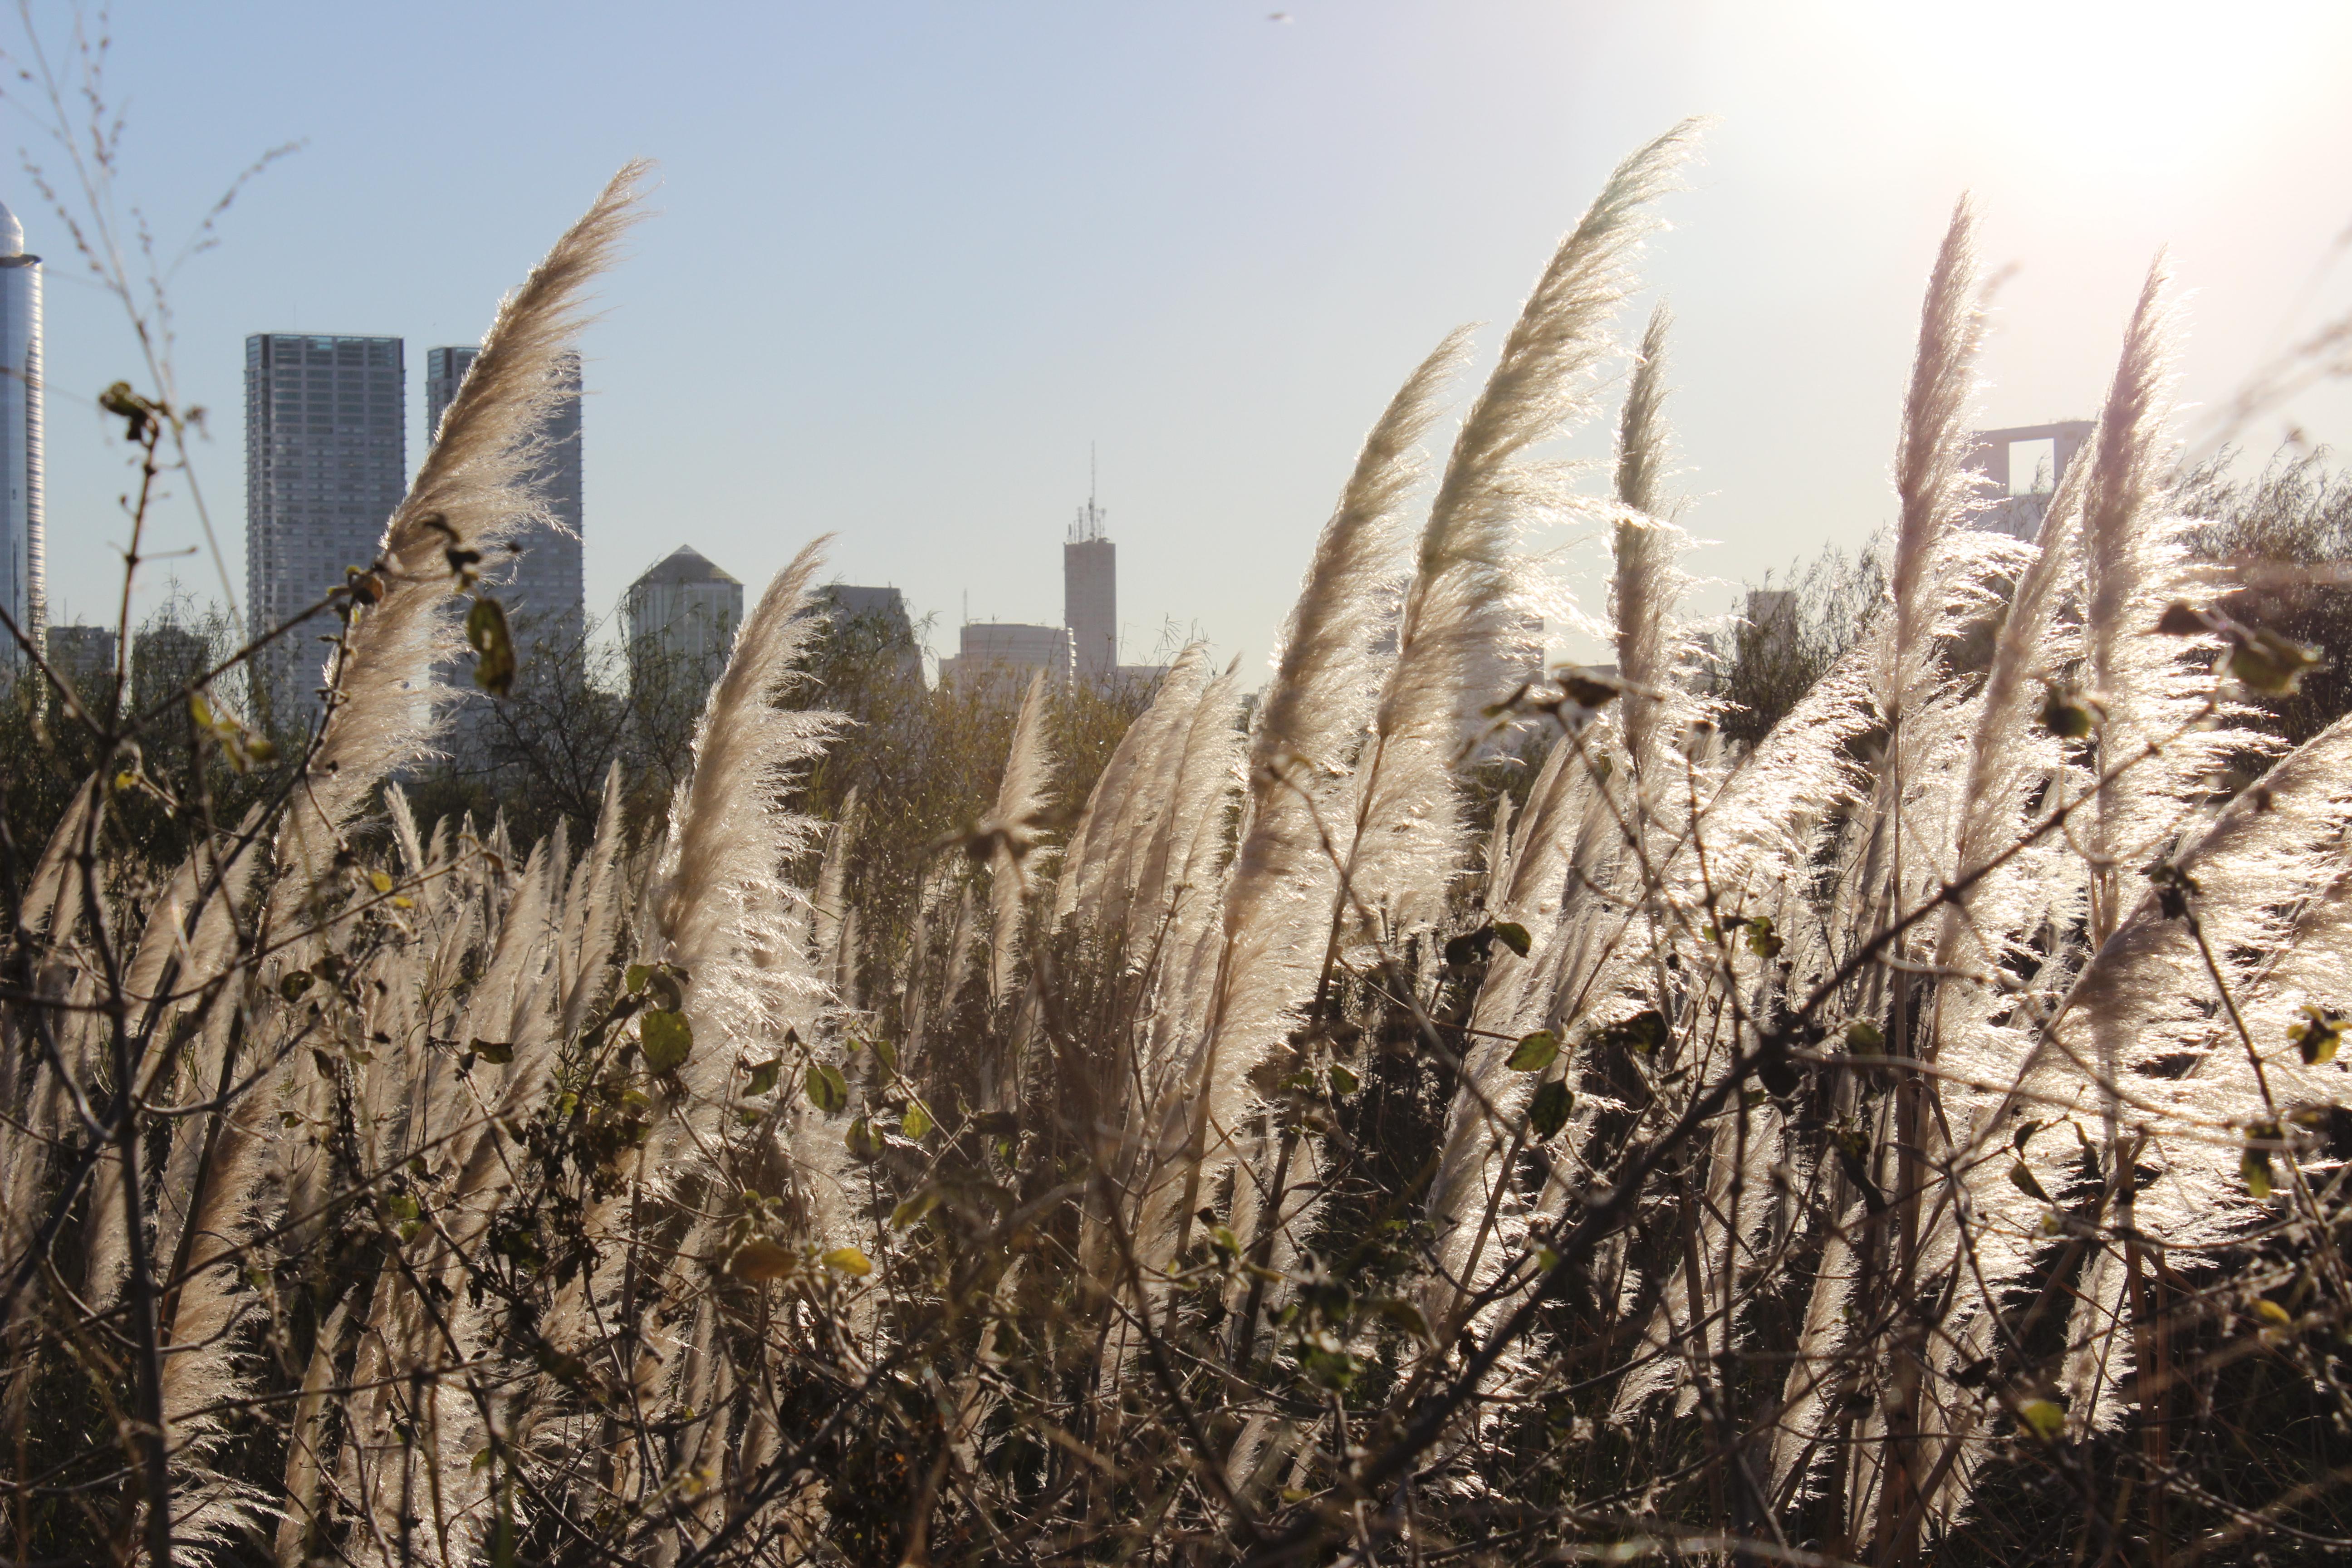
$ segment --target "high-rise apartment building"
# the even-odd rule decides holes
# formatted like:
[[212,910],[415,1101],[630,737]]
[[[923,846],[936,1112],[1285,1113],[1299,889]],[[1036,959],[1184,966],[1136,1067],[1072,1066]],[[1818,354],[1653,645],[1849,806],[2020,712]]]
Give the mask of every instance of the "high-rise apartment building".
[[[576,635],[584,618],[584,580],[583,550],[582,370],[578,354],[564,356],[559,396],[541,431],[546,447],[534,480],[557,527],[535,527],[509,542],[519,553],[510,563],[486,563],[485,581],[501,599],[524,644],[547,636],[559,621],[565,629],[555,636]],[[427,350],[425,384],[427,442],[436,437],[441,421],[479,352],[473,347],[437,347]]]
[[[405,490],[404,344],[400,338],[264,333],[247,341],[247,598],[252,634],[263,636],[322,597],[352,567],[373,560],[387,520]],[[295,726],[315,711],[320,659],[316,626],[307,625],[272,641],[256,668],[273,725]]]
[[[0,205],[0,605],[27,639],[39,647],[47,616],[43,527],[42,418],[43,415],[41,275],[38,257],[25,253],[22,226],[4,205]],[[12,668],[22,663],[21,648],[15,638],[0,636],[0,659]]]

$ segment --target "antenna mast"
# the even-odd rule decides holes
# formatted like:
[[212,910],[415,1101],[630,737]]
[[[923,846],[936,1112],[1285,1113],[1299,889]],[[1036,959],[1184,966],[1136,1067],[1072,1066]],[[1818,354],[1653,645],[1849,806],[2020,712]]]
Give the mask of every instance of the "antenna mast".
[[1089,442],[1089,498],[1084,507],[1079,510],[1068,533],[1067,542],[1073,543],[1098,542],[1104,538],[1104,510],[1097,504],[1097,471],[1095,443]]

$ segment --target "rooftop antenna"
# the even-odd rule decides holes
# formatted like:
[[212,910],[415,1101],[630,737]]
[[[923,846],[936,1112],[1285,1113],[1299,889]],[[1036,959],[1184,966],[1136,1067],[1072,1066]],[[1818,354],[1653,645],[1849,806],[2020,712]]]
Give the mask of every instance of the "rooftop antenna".
[[1089,498],[1085,506],[1079,510],[1069,531],[1068,542],[1074,543],[1098,542],[1104,538],[1103,525],[1105,514],[1097,503],[1097,478],[1096,443],[1089,441]]

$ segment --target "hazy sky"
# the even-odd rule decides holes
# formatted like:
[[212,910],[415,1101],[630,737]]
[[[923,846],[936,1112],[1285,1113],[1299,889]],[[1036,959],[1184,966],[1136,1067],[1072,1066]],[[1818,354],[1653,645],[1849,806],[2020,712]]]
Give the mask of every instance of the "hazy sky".
[[[1921,283],[1955,196],[1976,193],[1990,262],[2014,262],[1986,369],[1985,422],[2010,425],[2091,413],[2139,279],[2160,245],[2190,297],[2183,395],[2213,403],[2296,331],[2352,306],[2352,268],[2326,266],[2352,216],[2352,6],[1566,3],[1556,0],[1093,0],[799,5],[135,3],[114,7],[110,91],[128,117],[121,184],[170,247],[239,169],[273,144],[304,143],[254,184],[172,285],[183,391],[216,412],[199,472],[242,592],[242,339],[265,330],[402,334],[408,342],[411,465],[421,456],[424,350],[478,338],[497,300],[626,157],[658,159],[660,187],[587,339],[586,574],[593,609],[682,542],[757,586],[811,535],[831,531],[841,580],[898,584],[948,649],[967,594],[974,618],[1059,621],[1059,546],[1097,446],[1130,661],[1174,624],[1260,664],[1362,430],[1411,365],[1454,323],[1484,320],[1490,349],[1553,245],[1622,154],[1686,114],[1718,118],[1643,267],[1677,312],[1674,410],[1700,573],[1737,581],[1866,536],[1891,510],[1887,474]],[[118,307],[78,277],[69,245],[24,175],[0,181],[47,268],[50,585],[59,618],[112,619],[127,470],[90,394],[135,366]],[[2293,411],[2315,440],[2352,434],[2352,400],[2335,389]],[[158,567],[200,595],[219,595],[210,563],[193,554]],[[194,513],[175,503],[162,517],[163,549],[194,546]],[[58,52],[70,10],[37,0],[33,14]],[[55,167],[21,110],[10,141]]]

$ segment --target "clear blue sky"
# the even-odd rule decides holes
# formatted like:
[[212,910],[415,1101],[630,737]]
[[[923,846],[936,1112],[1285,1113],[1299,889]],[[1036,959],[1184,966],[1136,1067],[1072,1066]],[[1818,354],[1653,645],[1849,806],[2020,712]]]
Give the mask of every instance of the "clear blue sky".
[[[2352,305],[2352,268],[2318,268],[2352,215],[2350,8],[2130,5],[1567,4],[1558,0],[1097,0],[799,5],[125,3],[113,8],[112,89],[129,119],[123,184],[170,240],[262,149],[306,142],[254,184],[173,287],[184,390],[216,412],[201,472],[242,588],[242,339],[255,330],[398,333],[409,342],[412,464],[421,450],[424,349],[478,337],[496,300],[626,157],[658,159],[661,186],[588,339],[587,570],[593,608],[678,542],[691,542],[755,587],[812,534],[835,531],[841,579],[900,585],[949,647],[966,593],[975,618],[1059,619],[1059,543],[1097,444],[1130,660],[1173,622],[1260,663],[1362,429],[1411,364],[1458,321],[1507,321],[1552,244],[1623,152],[1688,113],[1720,117],[1646,268],[1679,312],[1675,415],[1701,572],[1734,581],[1864,537],[1889,513],[1887,471],[1921,280],[1955,195],[1975,190],[1992,262],[2014,261],[1983,402],[1988,423],[2020,424],[2091,411],[2147,259],[2164,243],[2191,299],[2185,395],[2216,401],[2286,334]],[[111,619],[125,469],[89,395],[134,366],[115,306],[76,278],[65,238],[21,175],[0,178],[48,268],[51,596],[70,616]],[[2352,403],[2330,390],[2294,410],[2314,438],[2343,438]],[[196,539],[183,505],[163,515],[165,549]],[[71,12],[42,0],[32,14],[56,45]],[[171,563],[187,587],[216,592],[207,562]]]

